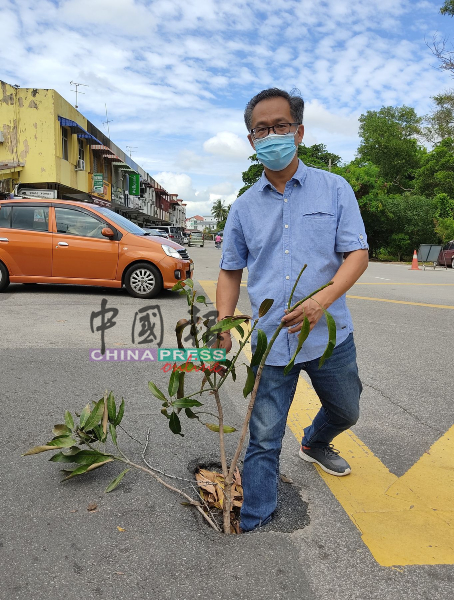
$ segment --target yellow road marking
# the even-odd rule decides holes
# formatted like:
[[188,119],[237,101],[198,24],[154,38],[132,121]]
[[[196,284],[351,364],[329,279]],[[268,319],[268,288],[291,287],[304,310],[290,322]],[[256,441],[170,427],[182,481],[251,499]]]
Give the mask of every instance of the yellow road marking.
[[454,309],[454,305],[442,305],[426,303],[422,303],[406,301],[386,299],[381,298],[367,297],[352,295],[347,295],[347,298],[374,301],[401,304],[417,306],[422,306],[435,308],[448,309]]
[[[362,535],[362,539],[377,562],[382,566],[454,564],[454,425],[400,478],[393,474],[352,431],[345,432],[336,438],[336,446],[352,466],[352,472],[349,476],[341,478],[330,476],[316,466],[318,472]],[[320,403],[315,391],[304,379],[300,378],[289,415],[287,424],[299,443],[303,435],[304,428],[308,426],[319,409]],[[216,286],[214,281],[199,281],[208,297],[214,302]],[[251,349],[249,343],[244,350],[246,357],[251,359]],[[239,341],[239,334],[233,329],[233,334]]]

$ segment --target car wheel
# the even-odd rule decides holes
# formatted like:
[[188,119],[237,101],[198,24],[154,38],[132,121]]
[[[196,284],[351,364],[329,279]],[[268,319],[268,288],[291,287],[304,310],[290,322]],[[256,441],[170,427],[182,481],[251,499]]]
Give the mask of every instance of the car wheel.
[[454,270],[454,258],[453,256],[451,265]]
[[144,299],[153,298],[159,294],[163,287],[161,274],[155,266],[148,263],[137,263],[129,268],[125,274],[124,283],[129,294],[135,297]]
[[8,286],[10,282],[9,279],[9,275],[8,271],[4,265],[4,264],[0,262],[0,292],[3,292]]

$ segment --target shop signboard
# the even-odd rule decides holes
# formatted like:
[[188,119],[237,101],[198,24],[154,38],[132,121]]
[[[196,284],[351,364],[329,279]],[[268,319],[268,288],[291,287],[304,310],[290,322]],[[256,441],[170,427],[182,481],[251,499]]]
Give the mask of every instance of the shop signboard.
[[104,179],[103,173],[93,173],[93,192],[101,194],[105,193],[104,192],[104,184],[103,177]]
[[129,173],[129,194],[132,196],[140,196],[140,175],[137,173]]

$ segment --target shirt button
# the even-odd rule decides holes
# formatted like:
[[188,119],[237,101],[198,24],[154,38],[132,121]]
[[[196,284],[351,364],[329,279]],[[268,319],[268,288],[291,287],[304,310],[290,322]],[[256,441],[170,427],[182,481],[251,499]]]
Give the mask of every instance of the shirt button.
[[290,280],[288,279],[290,278],[287,274],[286,279],[286,280]]
[[293,187],[297,187],[297,184],[294,184]]
[[284,202],[288,202],[288,199],[286,198],[285,197]]
[[363,235],[361,233],[359,237],[361,238],[359,239],[363,239]]
[[285,224],[285,228],[288,228],[290,226],[287,224]]
[[289,254],[289,250],[285,250],[285,254]]

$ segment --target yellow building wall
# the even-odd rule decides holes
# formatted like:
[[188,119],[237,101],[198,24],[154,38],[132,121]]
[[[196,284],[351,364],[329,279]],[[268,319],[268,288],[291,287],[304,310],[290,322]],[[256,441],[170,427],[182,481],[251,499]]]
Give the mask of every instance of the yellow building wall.
[[68,129],[68,160],[62,159],[62,133],[58,115],[73,120],[86,130],[88,120],[54,90],[25,88],[16,88],[1,81],[0,102],[0,129],[3,133],[4,142],[0,144],[0,162],[20,162],[25,164],[22,170],[13,174],[0,172],[0,179],[13,177],[14,183],[33,184],[58,183],[82,192],[91,192],[93,186],[92,182],[90,148],[84,140],[85,158],[85,171],[75,170],[78,158],[78,137]]
[[3,130],[5,141],[0,146],[0,159],[25,163],[24,167],[20,173],[20,183],[56,182],[55,157],[55,142],[53,96],[54,92],[50,90],[40,90],[28,88],[15,88],[2,82],[3,97],[0,106],[0,126]]

